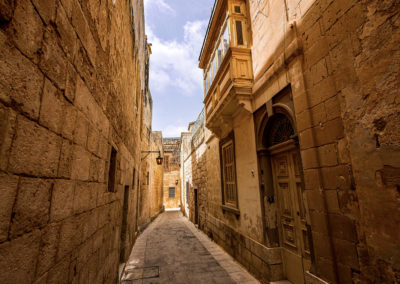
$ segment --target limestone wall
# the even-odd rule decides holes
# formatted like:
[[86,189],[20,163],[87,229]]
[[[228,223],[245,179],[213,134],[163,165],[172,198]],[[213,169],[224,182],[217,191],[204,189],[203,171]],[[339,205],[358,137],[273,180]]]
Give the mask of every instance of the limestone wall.
[[161,132],[152,132],[152,98],[149,92],[144,99],[143,115],[141,129],[141,146],[143,153],[141,153],[140,178],[139,200],[138,203],[139,212],[138,221],[139,229],[143,230],[162,209],[162,201],[159,195],[162,195],[163,171],[163,166],[156,163],[156,157],[158,157],[158,153],[146,153],[146,151],[160,151],[163,155],[162,136]]
[[[143,1],[83,1],[73,0],[51,1],[22,0],[18,1],[0,1],[0,221],[0,283],[80,283],[116,283],[121,249],[125,249],[122,260],[134,242],[136,223],[136,201],[137,185],[133,180],[133,171],[140,171],[140,133],[142,98],[145,88],[145,49]],[[115,193],[108,190],[111,147],[116,149],[115,178]],[[122,237],[121,230],[124,203],[126,206],[126,227]],[[125,245],[121,245],[121,239],[125,239]],[[124,191],[128,199],[124,202]]]
[[[230,117],[221,117],[224,123],[217,134],[223,138],[234,130],[239,209],[240,215],[222,211],[221,179],[218,136],[206,136],[207,202],[207,225],[205,230],[213,239],[263,281],[281,280],[286,275],[275,247],[280,247],[277,214],[279,204],[265,194],[258,182],[265,181],[265,169],[256,156],[256,150],[265,151],[260,142],[264,120],[273,115],[277,104],[285,105],[293,121],[298,137],[304,175],[304,193],[307,223],[310,227],[312,258],[311,273],[305,271],[306,283],[320,283],[324,280],[330,283],[395,283],[399,278],[399,227],[395,225],[399,222],[399,135],[395,128],[399,123],[399,48],[399,1],[280,0],[247,0],[252,38],[252,62],[254,77],[251,107],[240,108]],[[285,92],[290,94],[283,98]]]
[[[331,283],[349,283],[353,281],[394,283],[399,276],[399,258],[395,255],[399,255],[399,229],[393,226],[400,218],[398,195],[399,157],[399,140],[393,126],[399,124],[399,69],[398,48],[394,48],[399,42],[399,3],[395,1],[369,1],[299,0],[277,1],[249,1],[253,35],[253,65],[255,80],[255,109],[259,108],[287,85],[292,88],[297,130],[299,134],[302,160],[315,256],[315,274]],[[388,222],[383,216],[392,216]]]
[[190,218],[189,205],[189,192],[192,185],[192,174],[191,151],[191,133],[187,132],[188,133],[182,133],[181,138],[182,143],[181,146],[181,197],[182,211],[185,216]]
[[[164,162],[163,191],[163,201],[165,209],[173,209],[181,207],[181,159],[180,161],[181,155],[181,142],[180,138],[163,138]],[[173,188],[174,194],[169,195],[170,188]]]

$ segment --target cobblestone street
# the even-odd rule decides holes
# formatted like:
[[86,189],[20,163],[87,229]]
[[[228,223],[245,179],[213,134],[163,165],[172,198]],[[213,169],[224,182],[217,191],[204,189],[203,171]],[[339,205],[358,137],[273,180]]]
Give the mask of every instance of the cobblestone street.
[[122,279],[122,284],[153,283],[180,283],[184,284],[205,283],[243,283],[241,284],[259,283],[227,254],[191,223],[178,212],[166,212],[161,215],[139,236],[125,269]]

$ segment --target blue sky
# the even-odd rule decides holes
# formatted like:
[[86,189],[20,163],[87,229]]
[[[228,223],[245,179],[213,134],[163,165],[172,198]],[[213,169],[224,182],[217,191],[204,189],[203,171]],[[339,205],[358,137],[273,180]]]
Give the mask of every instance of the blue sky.
[[203,91],[202,72],[198,67],[198,58],[212,8],[215,0],[145,0],[146,32],[148,36],[148,40],[152,45],[152,55],[150,59],[150,88],[153,99],[153,130],[162,130],[164,137],[180,136],[180,132],[187,131],[188,123],[195,120],[203,107],[203,101],[204,95]]

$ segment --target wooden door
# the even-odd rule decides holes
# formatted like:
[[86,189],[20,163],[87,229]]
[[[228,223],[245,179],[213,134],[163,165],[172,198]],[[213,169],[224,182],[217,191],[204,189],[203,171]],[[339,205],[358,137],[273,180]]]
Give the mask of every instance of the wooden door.
[[198,190],[196,189],[194,189],[194,205],[195,213],[194,211],[195,215],[194,213],[195,217],[194,215],[195,222],[193,223],[198,224],[199,219],[198,216]]
[[273,173],[275,190],[278,198],[278,206],[279,208],[278,217],[280,229],[280,241],[283,252],[284,271],[288,280],[295,284],[300,284],[304,283],[304,272],[309,269],[311,264],[306,223],[306,212],[303,199],[303,186],[301,164],[299,152],[294,143],[290,141],[271,147]]
[[125,186],[124,194],[122,218],[121,236],[120,251],[120,263],[124,262],[126,255],[125,257],[126,252],[125,249],[127,233],[127,220],[129,205],[129,186]]

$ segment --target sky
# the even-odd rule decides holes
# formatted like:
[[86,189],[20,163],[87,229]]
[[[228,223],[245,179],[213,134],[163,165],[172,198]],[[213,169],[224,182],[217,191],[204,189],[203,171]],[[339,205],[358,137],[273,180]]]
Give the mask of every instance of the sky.
[[202,70],[198,68],[198,59],[213,5],[215,0],[144,0],[145,12],[146,33],[148,37],[148,42],[152,44],[152,54],[150,58],[150,89],[153,99],[153,131],[161,130],[164,137],[180,137],[181,132],[187,131],[188,124],[196,119],[203,107],[204,92],[203,87]]

